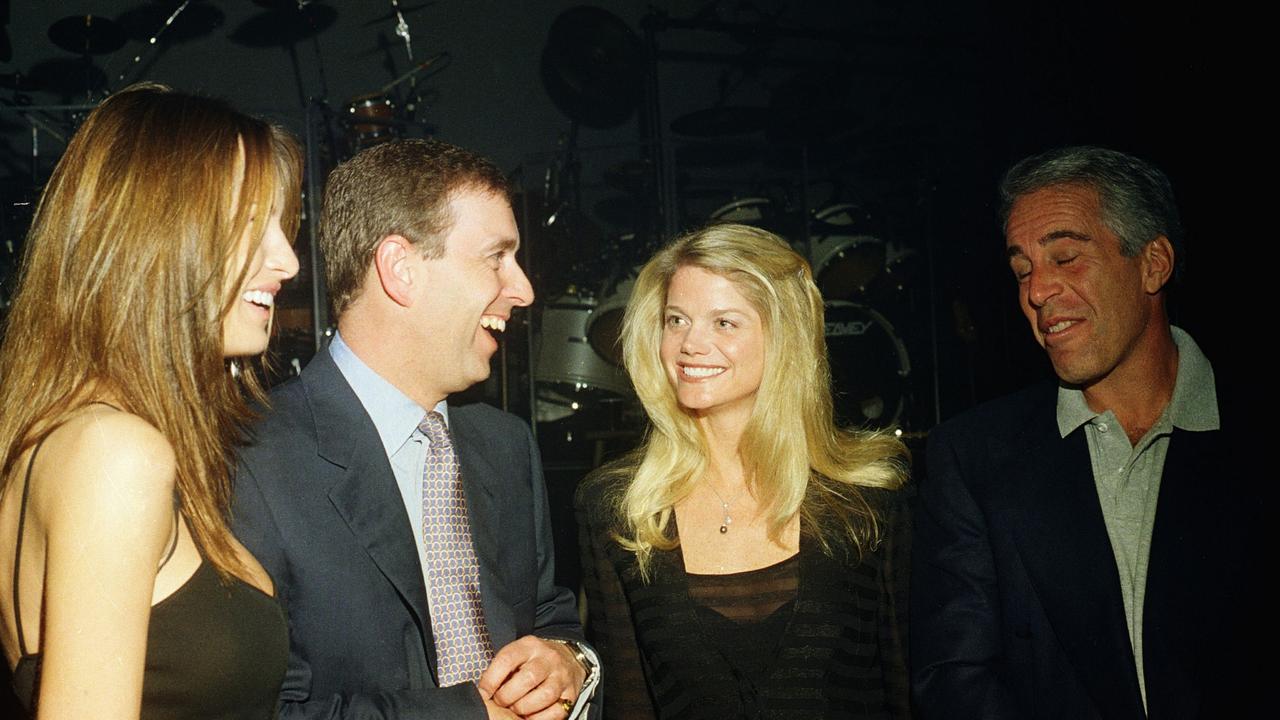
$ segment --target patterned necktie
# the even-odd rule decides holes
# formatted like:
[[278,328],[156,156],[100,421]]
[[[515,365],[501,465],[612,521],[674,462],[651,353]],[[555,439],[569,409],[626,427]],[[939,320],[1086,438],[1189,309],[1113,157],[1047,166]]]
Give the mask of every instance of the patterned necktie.
[[493,649],[485,623],[479,586],[479,565],[470,534],[465,497],[453,445],[441,414],[432,410],[418,427],[430,439],[430,449],[425,465],[423,480],[423,539],[431,626],[437,652],[439,686],[444,687],[478,679],[493,657]]

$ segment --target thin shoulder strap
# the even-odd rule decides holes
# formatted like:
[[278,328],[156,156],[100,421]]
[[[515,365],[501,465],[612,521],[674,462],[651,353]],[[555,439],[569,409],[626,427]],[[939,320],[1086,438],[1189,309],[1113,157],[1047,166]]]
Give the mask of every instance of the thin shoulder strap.
[[19,590],[20,568],[25,521],[25,512],[27,508],[31,478],[35,460],[45,440],[49,436],[45,435],[33,448],[24,480],[23,490],[20,502],[20,513],[18,523],[13,575],[13,601],[15,624],[18,637],[20,655],[25,656],[29,654],[26,647],[21,614],[21,607]]
[[176,550],[178,542],[180,517],[179,507],[175,499],[173,514],[173,530],[171,539],[169,545],[163,558],[157,567],[157,572],[164,567],[171,558]]

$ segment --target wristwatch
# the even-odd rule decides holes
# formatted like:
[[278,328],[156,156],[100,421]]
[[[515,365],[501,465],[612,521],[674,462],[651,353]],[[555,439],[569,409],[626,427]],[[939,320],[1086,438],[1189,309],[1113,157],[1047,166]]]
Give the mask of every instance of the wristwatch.
[[[564,645],[573,653],[575,659],[583,668],[586,674],[584,681],[579,691],[577,706],[581,706],[584,700],[589,698],[594,691],[600,680],[600,667],[598,659],[593,650],[582,643],[576,641],[558,638],[543,638],[544,640]],[[570,718],[574,717],[574,713],[570,712]]]

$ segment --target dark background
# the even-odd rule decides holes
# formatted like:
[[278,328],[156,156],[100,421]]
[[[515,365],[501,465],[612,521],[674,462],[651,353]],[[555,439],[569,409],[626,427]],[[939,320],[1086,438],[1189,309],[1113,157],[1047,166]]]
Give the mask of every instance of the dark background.
[[[1253,20],[1221,10],[1128,2],[1019,3],[1000,0],[797,2],[618,1],[595,3],[615,19],[555,51],[594,57],[603,75],[567,103],[573,119],[551,99],[540,68],[553,22],[576,4],[562,1],[404,0],[416,61],[448,53],[416,76],[417,114],[399,113],[404,135],[437,137],[488,154],[516,178],[538,305],[509,330],[494,380],[471,393],[536,421],[556,513],[562,579],[572,585],[577,573],[569,499],[577,479],[597,461],[633,444],[643,420],[624,392],[572,386],[577,348],[552,337],[545,311],[556,308],[582,321],[587,304],[618,296],[617,282],[674,231],[696,226],[743,198],[760,198],[769,226],[802,241],[805,214],[846,203],[856,208],[857,232],[886,242],[903,267],[879,273],[867,292],[836,281],[835,293],[880,312],[911,361],[905,380],[892,374],[902,363],[868,338],[831,342],[836,369],[875,355],[890,363],[860,381],[903,401],[897,419],[915,445],[941,419],[1050,374],[1019,313],[994,206],[999,173],[1021,156],[1064,144],[1100,144],[1142,156],[1164,169],[1173,181],[1188,232],[1187,272],[1170,299],[1175,322],[1192,332],[1221,373],[1246,373],[1240,333],[1225,319],[1239,317],[1263,267],[1243,218],[1261,204],[1242,188],[1265,167],[1254,98],[1265,92]],[[319,113],[320,100],[339,115],[353,98],[375,92],[411,68],[386,1],[314,2],[300,25],[292,2],[267,17],[266,2],[194,2],[154,47],[144,39],[178,3],[1,1],[0,178],[6,210],[0,274],[9,273],[22,242],[24,204],[37,193],[64,144],[84,112],[33,108],[97,102],[106,92],[142,78],[216,96],[310,136],[317,178],[349,153],[350,128]],[[49,26],[74,12],[114,19],[140,39],[89,58],[105,79],[49,39]],[[309,271],[282,302],[281,377],[313,349]],[[695,128],[700,136],[672,131],[672,122],[718,106],[729,126]],[[586,385],[616,382],[615,369],[591,360]],[[579,412],[558,418],[564,398],[580,400]],[[408,99],[406,82],[393,90],[402,109]],[[531,414],[530,376],[541,399]],[[32,116],[41,123],[33,159]],[[297,245],[308,264],[306,226]],[[540,227],[555,212],[562,229]],[[555,181],[547,200],[547,168]]]

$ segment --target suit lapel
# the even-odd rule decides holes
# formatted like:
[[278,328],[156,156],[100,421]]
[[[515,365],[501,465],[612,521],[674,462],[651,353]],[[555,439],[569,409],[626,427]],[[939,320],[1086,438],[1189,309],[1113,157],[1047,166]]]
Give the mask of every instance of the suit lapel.
[[326,350],[320,350],[301,376],[314,417],[320,456],[342,470],[341,478],[327,490],[330,502],[374,563],[395,589],[411,612],[423,635],[426,653],[433,672],[436,665],[434,642],[431,634],[425,587],[411,527],[389,463],[376,430],[356,396]]
[[1175,429],[1166,455],[1152,536],[1145,597],[1143,638],[1148,704],[1153,716],[1173,716],[1201,707],[1200,665],[1203,661],[1218,662],[1223,658],[1201,658],[1194,637],[1215,635],[1221,607],[1204,601],[1226,584],[1219,576],[1225,558],[1240,548],[1221,544],[1233,535],[1229,525],[1239,517],[1230,509],[1231,495],[1224,483],[1206,482],[1228,471],[1220,431],[1190,432]]
[[497,534],[502,522],[500,502],[503,476],[488,459],[488,449],[483,442],[481,429],[475,426],[465,412],[450,410],[450,431],[458,455],[467,505],[467,511],[473,544],[480,567],[481,595],[486,624],[495,651],[516,639],[516,626],[510,590],[502,573],[501,546]]
[[1059,643],[1104,717],[1141,717],[1143,711],[1114,557],[1097,496],[1084,429],[1078,429],[1064,439],[1059,436],[1053,402],[1036,407],[1021,437],[1010,445],[1020,449],[1007,459],[1008,493],[1018,551]]

